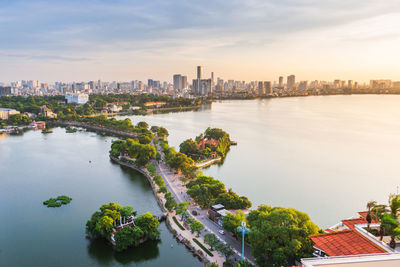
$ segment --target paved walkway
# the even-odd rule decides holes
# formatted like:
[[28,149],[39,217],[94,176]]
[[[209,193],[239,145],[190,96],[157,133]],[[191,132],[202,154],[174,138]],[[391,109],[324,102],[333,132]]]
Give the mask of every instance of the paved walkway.
[[[207,216],[207,211],[201,209],[199,205],[195,204],[195,202],[187,193],[187,189],[185,185],[181,180],[181,176],[174,173],[165,162],[165,156],[159,144],[156,145],[157,149],[161,156],[161,160],[159,162],[155,161],[153,163],[155,164],[158,174],[163,178],[167,188],[169,192],[173,194],[177,202],[189,202],[190,204],[188,212],[191,217],[199,221],[204,224],[205,228],[201,233],[202,238],[206,233],[214,233],[221,242],[231,244],[235,253],[233,259],[240,260],[241,258],[242,245],[240,241],[236,240],[231,233],[225,231],[223,236],[219,231],[223,229],[223,228],[211,220]],[[245,256],[247,260],[254,264],[255,260],[251,253],[249,244],[245,244]],[[191,212],[195,211],[199,214],[195,217]]]
[[181,221],[180,216],[176,215],[175,211],[168,214],[168,218],[173,228],[177,230],[177,233],[184,237],[186,239],[191,241],[191,245],[195,247],[196,250],[200,250],[206,257],[210,262],[214,262],[218,264],[220,266],[222,266],[224,261],[225,261],[225,257],[221,255],[216,251],[211,251],[214,256],[212,257],[210,256],[192,240],[195,238],[207,248],[210,250],[210,247],[206,244],[201,236],[199,238],[195,233],[191,233],[191,231],[187,229],[186,230],[182,230],[178,227],[173,219],[173,216],[175,216],[179,223],[183,226],[184,224],[182,220]]

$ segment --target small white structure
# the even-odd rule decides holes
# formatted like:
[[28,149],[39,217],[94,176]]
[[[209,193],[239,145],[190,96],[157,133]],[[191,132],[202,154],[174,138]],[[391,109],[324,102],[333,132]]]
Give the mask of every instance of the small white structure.
[[66,99],[68,104],[72,103],[83,104],[87,103],[89,100],[89,96],[88,94],[80,93],[66,93],[65,97]]

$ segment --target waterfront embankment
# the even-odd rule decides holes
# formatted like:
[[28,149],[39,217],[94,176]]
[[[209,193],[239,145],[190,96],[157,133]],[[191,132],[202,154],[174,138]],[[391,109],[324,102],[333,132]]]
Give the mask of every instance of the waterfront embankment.
[[84,128],[89,130],[101,132],[118,136],[129,138],[135,138],[139,135],[135,132],[129,131],[124,131],[117,129],[115,129],[108,127],[98,125],[94,125],[82,122],[72,121],[64,121],[56,120],[54,121],[49,121],[48,124],[50,126],[55,126],[72,127],[70,126]]
[[[145,167],[139,167],[135,165],[128,162],[124,162],[117,158],[110,155],[110,159],[115,162],[121,165],[132,169],[140,173],[146,177],[150,184],[153,192],[160,207],[163,212],[167,217],[166,222],[167,227],[178,241],[182,243],[202,262],[206,265],[206,266],[212,262],[217,262],[221,267],[225,259],[223,256],[215,252],[212,256],[205,253],[204,254],[204,250],[193,240],[199,239],[201,244],[205,244],[202,236],[198,236],[190,231],[186,229],[182,229],[174,222],[174,218],[180,222],[181,225],[185,223],[179,219],[175,211],[168,212],[165,208],[166,199],[163,194],[159,192],[159,186],[154,182],[153,178],[149,172]],[[163,174],[164,173],[157,173],[163,175]],[[178,197],[176,200],[179,201]]]

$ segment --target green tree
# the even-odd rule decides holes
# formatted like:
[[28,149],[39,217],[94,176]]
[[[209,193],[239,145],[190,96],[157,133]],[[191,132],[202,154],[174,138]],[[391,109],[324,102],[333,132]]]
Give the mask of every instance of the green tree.
[[180,152],[185,154],[189,156],[194,155],[199,153],[199,151],[197,147],[197,145],[192,139],[188,139],[186,140],[180,144]]
[[372,217],[371,213],[374,206],[376,206],[377,202],[375,201],[369,201],[367,204],[367,214],[366,219],[368,223],[367,229],[368,228],[369,230],[370,226],[370,225],[372,221]]
[[224,244],[220,242],[216,247],[216,250],[223,254],[228,261],[234,254],[233,248],[230,243]]
[[396,248],[396,238],[400,236],[400,224],[397,219],[397,218],[398,217],[391,213],[387,213],[383,215],[382,222],[382,226],[385,230],[385,232],[386,234],[391,236],[390,247],[394,249]]
[[247,223],[246,217],[244,213],[241,211],[237,211],[233,216],[233,214],[229,212],[226,216],[223,217],[222,222],[222,226],[228,231],[232,233],[236,236],[238,236],[237,227],[241,225],[242,221],[244,221]]
[[103,237],[107,237],[111,234],[113,227],[114,220],[111,218],[107,216],[102,216],[96,224],[96,231]]
[[178,203],[175,208],[176,212],[176,214],[181,215],[181,219],[183,219],[184,214],[186,213],[189,207],[189,202],[180,202],[182,203]]
[[214,250],[220,242],[219,241],[215,234],[212,233],[208,233],[204,235],[204,242],[209,245],[212,250]]
[[199,176],[197,179],[186,184],[187,188],[188,188],[187,193],[203,208],[207,208],[214,203],[216,198],[221,194],[226,193],[225,185],[221,182],[217,180],[212,177],[204,176]]
[[312,222],[307,214],[301,212],[291,208],[272,207],[264,205],[260,205],[257,210],[251,211],[247,218],[250,226],[249,240],[251,244],[253,253],[259,266],[270,266],[293,265],[294,261],[304,257],[311,257],[313,250],[313,246],[309,235],[318,233],[318,227]]
[[138,128],[142,128],[147,129],[149,128],[149,126],[146,122],[142,121],[138,123],[137,126]]
[[234,192],[230,189],[229,188],[228,192],[220,194],[215,200],[214,202],[217,204],[222,204],[227,209],[246,209],[251,208],[252,204],[248,199],[247,197],[243,196],[241,197]]
[[165,206],[167,209],[167,210],[171,212],[175,207],[176,207],[177,203],[171,193],[172,192],[167,192],[166,194],[165,192],[165,197],[166,201]]
[[391,194],[389,198],[389,207],[393,216],[397,217],[399,216],[400,206],[400,195]]
[[192,233],[194,232],[198,233],[197,234],[198,237],[200,233],[204,228],[204,225],[200,222],[196,220],[194,220],[190,225],[190,229]]
[[134,215],[136,215],[136,211],[134,211],[133,207],[132,207],[128,205],[129,206],[126,206],[122,207],[121,212],[120,212],[122,217],[128,217]]
[[160,233],[158,229],[159,222],[151,213],[147,212],[147,213],[141,215],[135,219],[135,225],[141,228],[144,233],[145,236],[152,240],[156,240],[160,238]]
[[138,139],[141,145],[142,144],[150,144],[150,143],[152,139],[149,137],[145,135],[140,135],[139,134]]

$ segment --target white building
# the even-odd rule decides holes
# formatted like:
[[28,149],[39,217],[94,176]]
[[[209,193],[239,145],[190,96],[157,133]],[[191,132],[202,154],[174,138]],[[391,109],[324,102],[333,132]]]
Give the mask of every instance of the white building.
[[4,108],[0,108],[0,119],[3,120],[8,120],[10,115],[13,115],[20,114],[20,112],[14,109]]
[[88,94],[78,93],[67,93],[65,96],[66,99],[68,104],[71,103],[84,104],[88,102],[89,101],[89,97]]

